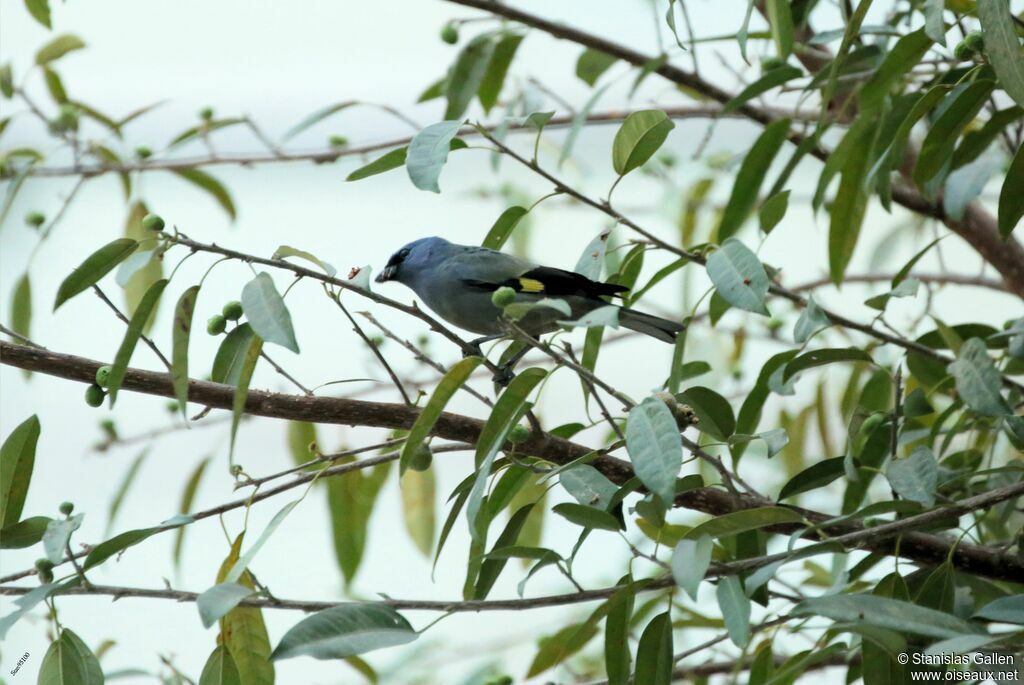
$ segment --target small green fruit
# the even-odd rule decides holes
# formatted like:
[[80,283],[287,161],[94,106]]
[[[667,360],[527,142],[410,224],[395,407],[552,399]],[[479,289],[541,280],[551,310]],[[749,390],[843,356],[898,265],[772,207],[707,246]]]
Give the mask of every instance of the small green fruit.
[[981,51],[984,47],[984,37],[981,31],[972,31],[966,36],[962,42],[969,48],[974,51]]
[[225,319],[232,321],[236,321],[240,319],[244,313],[242,305],[239,301],[235,300],[236,301],[231,301],[225,304],[222,310],[222,314]]
[[103,389],[99,385],[93,384],[88,386],[85,393],[85,400],[88,405],[92,407],[98,407],[102,405],[106,394]]
[[410,460],[408,468],[415,471],[425,471],[429,469],[432,463],[432,453],[430,449],[427,445],[421,445]]
[[440,32],[440,37],[442,41],[448,44],[454,44],[458,42],[459,36],[458,29],[453,24],[449,23],[443,26]]
[[218,314],[209,318],[207,324],[207,332],[211,335],[216,336],[222,334],[226,328],[226,320],[224,316]]
[[30,212],[24,216],[26,224],[35,228],[38,228],[45,223],[45,215],[40,212]]
[[349,141],[347,137],[339,135],[331,135],[328,140],[330,146],[336,148],[342,148],[347,147]]
[[39,578],[42,583],[47,583],[52,582],[53,578],[52,570],[54,566],[48,559],[42,558],[35,561],[35,567]]
[[521,425],[517,425],[513,427],[508,436],[508,440],[513,444],[519,444],[526,441],[530,435],[529,429]]
[[510,287],[504,286],[497,289],[492,296],[492,302],[496,307],[503,308],[512,303],[515,299],[516,295],[516,291]]
[[966,41],[961,41],[953,48],[953,55],[956,60],[961,61],[968,61],[973,59],[973,50],[967,45]]
[[178,402],[174,400],[171,400],[166,403],[166,408],[168,412],[174,414],[180,411],[180,406]]
[[142,221],[142,226],[145,230],[154,231],[161,231],[165,228],[165,223],[161,216],[150,213],[145,216]]
[[70,516],[74,509],[74,504],[68,501],[64,501],[59,505],[59,509],[60,513],[66,516]]
[[146,159],[152,156],[153,152],[149,147],[145,146],[139,146],[135,148],[135,153],[138,158],[142,159]]
[[103,388],[107,387],[109,376],[112,368],[108,365],[106,366],[102,366],[96,370],[95,379],[96,384]]
[[205,121],[209,121],[213,119],[214,114],[214,110],[210,107],[203,107],[198,113],[199,117]]
[[370,337],[370,342],[374,348],[379,348],[383,345],[385,341],[384,337],[379,335],[375,335]]

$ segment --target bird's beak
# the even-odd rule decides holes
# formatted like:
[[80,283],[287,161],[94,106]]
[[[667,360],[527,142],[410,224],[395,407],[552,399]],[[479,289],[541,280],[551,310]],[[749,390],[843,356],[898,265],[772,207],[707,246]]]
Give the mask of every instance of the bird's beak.
[[396,271],[396,267],[392,265],[389,265],[384,267],[374,279],[378,283],[383,283],[393,279]]

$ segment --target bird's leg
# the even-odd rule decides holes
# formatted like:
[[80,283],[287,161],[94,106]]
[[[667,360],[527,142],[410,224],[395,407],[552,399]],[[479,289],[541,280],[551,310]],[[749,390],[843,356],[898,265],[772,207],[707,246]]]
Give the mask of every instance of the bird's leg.
[[505,334],[501,333],[479,337],[468,342],[467,345],[473,351],[464,350],[463,357],[476,356],[484,357],[485,356],[481,348],[481,344],[494,340],[496,340],[505,336]]
[[526,343],[522,348],[509,357],[507,361],[499,367],[498,371],[492,377],[493,382],[501,387],[505,387],[515,376],[513,370],[515,366],[530,350],[532,346]]

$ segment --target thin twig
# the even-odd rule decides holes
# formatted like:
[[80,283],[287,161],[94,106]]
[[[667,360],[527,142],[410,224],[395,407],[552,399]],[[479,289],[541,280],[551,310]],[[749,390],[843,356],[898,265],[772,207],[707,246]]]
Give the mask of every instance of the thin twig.
[[[95,293],[115,314],[125,325],[129,325],[129,320],[121,311],[105,294],[96,284],[91,287]],[[152,340],[144,334],[140,334],[140,337],[161,361],[170,372],[172,366],[165,356],[161,352]]]

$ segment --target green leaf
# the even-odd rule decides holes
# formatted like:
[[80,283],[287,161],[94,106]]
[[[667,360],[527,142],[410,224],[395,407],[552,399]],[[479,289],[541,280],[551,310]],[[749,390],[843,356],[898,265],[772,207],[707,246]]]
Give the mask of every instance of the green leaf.
[[14,611],[0,619],[0,640],[5,639],[7,632],[17,621],[50,595],[55,590],[61,585],[57,583],[49,583],[38,586],[32,589],[24,595],[14,598],[13,602],[17,607]]
[[807,305],[803,310],[794,327],[794,341],[799,344],[807,342],[814,334],[831,326],[832,324],[831,320],[817,304],[812,295],[807,298]]
[[788,201],[791,190],[785,190],[769,197],[761,206],[759,213],[759,224],[761,231],[768,235],[775,228],[785,215],[788,208]]
[[[116,276],[116,281],[124,290],[125,302],[129,318],[134,314],[146,293],[153,284],[163,278],[163,261],[157,251],[153,249],[145,252],[137,251],[121,264]],[[153,245],[154,232],[142,226],[143,219],[149,213],[145,203],[136,202],[131,205],[126,221],[124,237],[137,241],[140,245],[147,244]],[[154,307],[143,329],[143,333],[148,335],[154,323],[158,307]],[[125,272],[134,260],[141,260],[129,273]]]
[[216,383],[222,383],[230,385],[238,385],[244,361],[251,342],[255,335],[249,323],[243,323],[229,331],[222,341],[215,356],[211,374],[211,380]]
[[503,211],[491,228],[482,243],[483,247],[496,250],[500,250],[511,235],[513,231],[523,218],[528,213],[529,209],[519,206],[512,206]]
[[769,526],[798,523],[803,520],[800,514],[792,510],[782,507],[767,506],[732,512],[713,518],[690,529],[685,535],[685,539],[696,540],[703,536],[714,538],[725,537]]
[[1004,623],[1024,624],[1024,593],[1011,596],[1003,597],[990,602],[975,612],[973,617]]
[[41,541],[51,519],[43,516],[37,516],[28,518],[0,529],[0,549],[20,549],[32,546]]
[[983,339],[972,337],[964,343],[958,353],[956,360],[948,365],[947,371],[954,377],[958,394],[971,409],[980,414],[988,416],[1005,416],[1013,413],[1000,392],[1001,386],[1001,376],[989,357]]
[[196,600],[196,606],[202,623],[205,628],[209,628],[236,607],[243,600],[256,594],[252,589],[234,582],[225,582],[217,584],[200,594]]
[[604,73],[618,60],[616,57],[592,48],[587,48],[580,55],[576,63],[575,70],[575,74],[592,88],[600,76]]
[[[196,493],[206,468],[210,461],[210,456],[199,461],[190,475],[183,492],[178,511],[180,515],[187,515],[192,507]],[[173,561],[176,568],[180,564],[182,549],[187,526],[182,526],[177,528],[172,554]]]
[[584,276],[591,280],[599,280],[605,260],[609,238],[611,233],[610,229],[603,229],[588,244],[582,252],[574,268],[575,272]]
[[233,583],[239,580],[261,548],[265,544],[288,515],[302,500],[297,500],[287,504],[278,511],[265,528],[252,546],[236,560],[224,577],[224,582]]
[[133,459],[127,470],[111,501],[108,512],[108,518],[106,530],[109,532],[125,498],[139,471],[150,450],[145,449]]
[[59,638],[52,643],[44,655],[40,667],[38,681],[39,685],[104,685],[104,676],[97,658],[81,639],[69,629],[65,628],[61,632]]
[[62,282],[57,294],[54,306],[54,311],[68,300],[95,284],[135,250],[138,244],[135,240],[123,238],[112,241],[89,256]]
[[110,406],[113,407],[119,390],[127,372],[129,362],[142,333],[144,327],[168,283],[168,279],[161,279],[152,285],[141,300],[136,310],[132,315],[111,367],[107,383],[107,389],[110,399]]
[[290,314],[281,296],[276,289],[272,278],[267,272],[261,272],[244,286],[241,296],[241,301],[246,317],[254,332],[265,341],[280,345],[298,354],[300,350],[296,340]]
[[608,510],[612,504],[619,487],[596,469],[588,464],[580,463],[559,473],[559,482],[580,504],[595,507],[604,511]]
[[695,539],[681,539],[674,549],[671,560],[671,571],[676,584],[686,592],[696,602],[699,585],[703,581],[712,558],[713,542],[711,537],[705,535]]
[[365,653],[373,650],[406,644],[415,640],[419,636],[403,616],[389,607],[378,604],[364,604],[348,603],[322,610],[304,619],[288,630],[270,656],[271,661],[305,655],[320,659],[339,659]]
[[328,263],[321,260],[310,252],[302,250],[286,245],[280,245],[272,255],[272,259],[282,259],[288,257],[295,257],[303,259],[314,264],[324,271],[327,275],[332,277],[336,275],[337,271],[335,267]]
[[346,182],[350,182],[359,180],[401,167],[405,165],[408,151],[408,147],[402,147],[390,151],[373,161],[351,172],[346,178]]
[[669,611],[654,617],[647,625],[642,633],[638,644],[634,682],[638,684],[653,685],[670,685],[673,679],[672,674],[675,661],[673,657],[673,641],[671,616]]
[[696,427],[703,432],[707,433],[718,440],[725,440],[735,432],[736,423],[732,408],[727,400],[715,391],[703,386],[695,386],[688,389],[679,395],[679,400],[691,406],[699,420]]
[[627,450],[637,476],[649,490],[660,498],[664,507],[670,507],[674,501],[676,479],[682,463],[682,445],[679,428],[672,413],[662,400],[652,396],[630,409],[626,433]]
[[780,491],[778,498],[780,502],[791,497],[825,486],[845,474],[845,457],[835,457],[815,463],[792,477]]
[[489,113],[497,101],[503,86],[511,63],[524,36],[520,34],[507,34],[496,45],[488,62],[477,92],[478,98],[485,112]]
[[88,570],[104,562],[109,558],[163,530],[162,526],[149,528],[130,530],[119,534],[93,547],[83,563],[83,569]]
[[177,400],[180,407],[183,419],[187,420],[187,407],[189,376],[188,355],[188,349],[195,305],[200,286],[196,285],[185,290],[180,297],[176,305],[172,326],[172,361],[171,378]]
[[856,247],[863,222],[870,194],[869,178],[874,145],[878,135],[878,122],[866,114],[858,118],[860,125],[851,126],[842,143],[850,142],[850,146],[841,160],[839,187],[829,212],[830,220],[828,241],[830,277],[835,284],[840,283]]
[[436,511],[435,502],[436,478],[433,469],[424,470],[408,470],[400,477],[400,486],[403,508],[403,517],[406,529],[415,545],[426,557],[430,557],[433,546],[436,524]]
[[943,18],[944,0],[924,0],[923,11],[925,18],[925,26],[924,30],[928,36],[935,42],[945,46],[946,42],[945,36],[946,28]]
[[873,362],[872,358],[863,350],[856,348],[829,348],[810,351],[800,355],[788,363],[782,375],[783,382],[787,382],[797,374],[805,370],[829,364],[843,362]]
[[606,619],[604,653],[608,685],[628,685],[631,667],[631,657],[629,641],[630,633],[630,621],[632,617],[635,597],[635,591],[628,575],[619,583],[627,586],[614,594],[608,601],[608,611]]
[[52,30],[51,17],[51,13],[48,0],[25,0],[25,6],[27,10],[36,21],[48,29]]
[[1010,3],[1003,0],[977,0],[977,11],[984,37],[984,51],[991,63],[999,80],[999,84],[1018,105],[1024,106],[1024,62],[1021,58],[1021,46],[1010,9]]
[[800,77],[803,73],[800,69],[789,65],[783,65],[768,71],[756,81],[746,87],[737,95],[724,104],[720,116],[734,111],[754,98],[793,79]]
[[1024,196],[1019,189],[1024,186],[1024,146],[1018,149],[1011,162],[1002,186],[998,203],[998,225],[1000,234],[1004,240],[1008,238],[1024,216]]
[[[271,650],[261,610],[256,607],[236,607],[220,620],[220,642],[229,650],[239,673],[239,680],[246,685],[274,685],[274,666],[269,660]],[[237,559],[244,536],[244,532],[237,536],[231,547],[231,551],[219,569],[216,579],[218,583],[223,582],[225,574]],[[239,583],[250,588],[255,587],[250,574],[244,573]]]
[[41,430],[41,426],[37,416],[33,415],[16,427],[8,436],[0,448],[0,527],[5,529],[18,523],[20,519],[33,473],[36,449]]
[[822,616],[838,622],[861,622],[902,633],[908,633],[937,638],[951,638],[980,632],[974,625],[955,616],[899,600],[879,596],[856,594],[850,595],[838,594],[804,600],[795,606],[792,612],[794,616]]
[[249,122],[248,118],[238,117],[217,120],[204,121],[200,124],[189,128],[184,131],[171,140],[167,147],[172,149],[186,142],[197,138],[201,136],[206,136],[215,131]]
[[497,452],[504,446],[509,432],[517,423],[527,408],[527,398],[534,389],[547,375],[547,371],[539,368],[531,368],[522,372],[513,379],[499,397],[481,431],[477,444],[475,459],[477,471],[466,505],[468,522],[473,540],[477,543],[481,538],[481,531],[477,521],[486,484]]
[[616,517],[606,511],[590,506],[574,503],[562,503],[553,507],[552,511],[569,521],[586,529],[596,529],[616,532],[624,528]]
[[958,138],[965,127],[971,123],[984,105],[993,89],[994,83],[989,80],[980,80],[966,86],[961,90],[955,90],[949,97],[951,101],[933,123],[924,140],[913,173],[914,180],[921,188],[941,171],[952,155]]
[[447,82],[446,95],[448,102],[444,118],[448,120],[461,119],[474,96],[480,88],[495,48],[494,36],[489,32],[472,39],[460,52],[452,68]]
[[85,48],[85,44],[81,39],[74,35],[70,34],[64,34],[54,38],[37,52],[36,57],[36,64],[41,66],[46,65],[54,61],[75,50],[81,49]]
[[459,121],[447,120],[428,126],[415,135],[409,146],[406,162],[406,169],[410,179],[418,189],[440,193],[438,181],[442,169],[447,159],[452,142],[463,124]]
[[431,397],[417,417],[406,438],[399,461],[400,474],[404,475],[410,463],[422,446],[449,401],[456,391],[463,386],[482,361],[482,357],[466,357],[450,368],[437,385]]
[[233,395],[232,416],[230,431],[229,458],[233,458],[233,452],[239,424],[247,402],[250,383],[261,353],[264,341],[257,335],[253,335],[250,340],[240,363],[237,384]]
[[29,273],[26,271],[16,283],[12,297],[10,312],[10,327],[16,333],[26,338],[31,338],[32,298],[32,291]]
[[955,169],[972,162],[985,152],[991,144],[1004,130],[1008,126],[1024,116],[1024,109],[1018,106],[1013,106],[994,112],[980,128],[966,132],[961,143],[954,152],[951,167]]
[[42,538],[43,547],[46,556],[52,563],[56,564],[63,561],[68,542],[72,533],[80,527],[84,514],[80,513],[66,519],[54,519],[49,522]]
[[[480,566],[473,592],[473,599],[481,600],[486,598],[507,563],[508,556],[489,556]],[[512,549],[528,519],[530,513],[535,505],[531,503],[518,508],[509,518],[507,525],[495,542],[492,553],[502,550]],[[541,552],[541,559],[547,558],[550,549]]]
[[198,685],[242,685],[237,667],[229,650],[221,643],[213,651],[208,658],[201,674]]
[[888,96],[903,76],[916,66],[932,44],[932,39],[921,29],[900,37],[870,78],[861,88],[858,94],[858,98],[861,109],[868,110],[881,106],[886,96]]
[[1001,163],[992,156],[983,157],[952,171],[946,176],[943,186],[942,207],[947,216],[957,221],[962,221],[968,204],[978,198],[994,173],[1001,168]]
[[597,627],[595,623],[589,620],[584,622],[570,625],[561,629],[554,634],[547,637],[541,638],[538,651],[527,672],[527,679],[531,678],[562,662],[587,644],[597,634]]
[[613,167],[616,173],[623,176],[647,162],[664,142],[669,132],[674,128],[674,124],[662,110],[643,110],[630,113],[619,129],[613,142],[612,155]]
[[939,474],[938,464],[932,451],[926,446],[919,446],[906,458],[893,460],[889,465],[886,471],[886,475],[894,491],[906,499],[920,503],[927,507],[934,506]]
[[770,165],[788,136],[790,124],[790,119],[780,119],[769,124],[755,142],[743,160],[733,185],[731,193],[718,228],[717,240],[724,244],[737,232],[757,204],[759,192]]
[[784,60],[788,58],[792,51],[794,38],[794,29],[789,0],[766,0],[767,16],[770,25],[772,37],[776,47],[776,56]]
[[213,176],[203,171],[194,169],[176,169],[172,172],[210,194],[229,216],[233,222],[237,217],[234,203],[227,189]]
[[754,253],[737,239],[729,238],[708,258],[706,266],[708,275],[720,295],[730,304],[744,310],[768,316],[769,313],[764,303],[770,282],[763,266]]
[[[369,522],[380,491],[390,471],[391,463],[383,463],[366,472],[358,470],[327,480],[327,494],[335,556],[347,586],[351,583],[359,569],[366,545]],[[339,463],[355,460],[351,457]]]
[[727,631],[732,642],[739,647],[745,647],[750,637],[750,622],[751,602],[744,591],[741,580],[735,576],[725,576],[720,578],[716,590],[716,597],[725,622]]
[[352,106],[359,104],[358,102],[351,100],[333,104],[316,111],[303,119],[300,123],[289,129],[281,139],[282,143],[294,138],[295,136],[331,116]]

